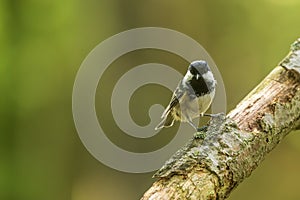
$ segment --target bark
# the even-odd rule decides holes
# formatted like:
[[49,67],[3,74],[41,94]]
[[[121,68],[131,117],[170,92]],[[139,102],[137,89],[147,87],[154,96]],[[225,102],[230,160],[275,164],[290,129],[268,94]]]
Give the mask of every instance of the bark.
[[157,179],[149,190],[144,195],[141,200],[167,199],[189,199],[193,200],[224,199],[228,197],[231,191],[241,183],[246,177],[250,176],[252,172],[272,149],[289,133],[293,130],[299,129],[300,125],[300,38],[291,47],[291,51],[268,76],[231,111],[227,116],[223,115],[213,118],[210,122],[207,130],[196,134],[187,144],[168,160],[162,168],[154,175]]

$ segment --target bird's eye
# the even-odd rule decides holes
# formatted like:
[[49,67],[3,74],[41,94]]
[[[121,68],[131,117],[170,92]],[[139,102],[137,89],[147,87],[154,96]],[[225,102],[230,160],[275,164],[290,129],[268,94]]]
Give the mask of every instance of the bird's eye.
[[190,72],[190,73],[194,75],[199,74],[198,70],[193,67],[191,67]]
[[192,74],[194,74],[194,68],[191,66],[189,66],[188,71]]

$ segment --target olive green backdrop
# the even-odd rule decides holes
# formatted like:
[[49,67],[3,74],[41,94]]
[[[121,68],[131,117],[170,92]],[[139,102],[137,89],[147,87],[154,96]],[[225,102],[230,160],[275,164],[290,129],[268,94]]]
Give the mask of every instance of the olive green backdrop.
[[[76,73],[85,56],[100,42],[113,35],[128,29],[147,26],[163,27],[173,29],[189,35],[205,47],[217,64],[226,85],[229,109],[233,108],[287,53],[292,42],[300,36],[300,0],[260,0],[246,1],[234,0],[230,1],[212,0],[167,1],[155,0],[151,1],[113,0],[109,1],[93,0],[26,0],[1,0],[0,5],[0,175],[0,199],[7,200],[69,200],[127,200],[138,199],[154,180],[150,178],[153,173],[139,174],[123,173],[104,166],[90,155],[82,144],[75,129],[72,117],[71,102],[72,88]],[[293,200],[300,199],[299,187],[300,171],[300,131],[290,134],[266,159],[251,176],[242,183],[232,194],[229,199],[234,200],[270,199],[275,200],[289,199]],[[96,103],[97,113],[104,118],[104,125],[109,132],[108,137],[116,144],[125,149],[137,152],[145,152],[162,147],[170,140],[171,131],[160,134],[155,138],[144,141],[127,137],[109,120],[110,114],[107,106]],[[148,124],[148,106],[155,103],[166,104],[169,100],[171,93],[159,86],[145,86],[135,93],[130,105],[134,121],[140,124]],[[183,73],[186,69],[186,63],[175,55],[157,50],[135,51],[125,55],[112,64],[128,66],[151,62],[157,62],[170,65]],[[96,99],[105,98],[119,69],[114,68],[103,80],[103,91],[98,89]],[[164,93],[158,103],[156,96],[160,91]]]

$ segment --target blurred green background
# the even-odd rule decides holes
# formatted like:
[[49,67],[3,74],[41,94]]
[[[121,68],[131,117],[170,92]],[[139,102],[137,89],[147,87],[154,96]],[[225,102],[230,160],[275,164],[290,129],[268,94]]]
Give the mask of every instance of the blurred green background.
[[[130,174],[117,171],[105,166],[91,156],[82,144],[75,129],[72,117],[71,100],[73,83],[79,66],[88,53],[100,42],[113,35],[125,30],[138,27],[151,26],[170,28],[188,35],[203,45],[213,58],[222,74],[226,86],[229,110],[233,108],[287,53],[292,42],[300,36],[300,1],[292,0],[215,1],[161,1],[85,0],[44,1],[32,0],[23,1],[17,0],[1,0],[0,5],[0,89],[0,200],[31,200],[35,199],[52,200],[97,200],[101,199],[126,200],[138,199],[154,180],[150,178],[153,173],[139,174]],[[232,194],[229,199],[271,199],[276,200],[289,199],[293,200],[300,199],[299,187],[300,171],[300,132],[292,132],[265,160]],[[186,70],[186,63],[175,55],[153,50],[130,53],[116,61],[113,65],[122,64],[129,66],[151,62],[156,62],[172,65],[182,73]],[[147,151],[161,147],[171,139],[169,134],[161,134],[140,145],[142,141],[124,137],[111,121],[107,120],[104,124],[111,132],[110,138],[121,147],[133,151]],[[133,119],[140,124],[147,123],[147,112],[141,103],[133,98]],[[136,93],[136,98],[145,100],[147,105],[156,101],[142,94],[156,95],[151,92],[142,93],[142,90],[164,90],[154,86],[150,88],[145,87]],[[107,74],[103,92],[97,91],[97,99],[101,98],[112,86],[109,80],[115,77],[113,72]],[[165,96],[161,96],[161,102],[164,106],[169,100],[171,93],[167,91]],[[96,107],[99,115],[105,116],[109,111],[101,110],[103,106],[98,103]]]

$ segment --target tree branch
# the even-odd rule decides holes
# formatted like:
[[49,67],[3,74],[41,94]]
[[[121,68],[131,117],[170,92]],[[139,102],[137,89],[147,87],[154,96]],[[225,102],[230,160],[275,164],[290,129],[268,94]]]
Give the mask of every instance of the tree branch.
[[[168,199],[184,199],[199,200],[224,199],[228,197],[231,191],[241,183],[259,164],[270,151],[291,131],[300,128],[300,38],[291,47],[291,51],[285,59],[251,92],[225,117],[224,114],[212,119],[209,124],[208,129],[204,132],[195,134],[194,138],[167,161],[163,167],[153,176],[159,178],[144,195],[141,200]],[[201,139],[198,134],[206,134],[205,138]]]

